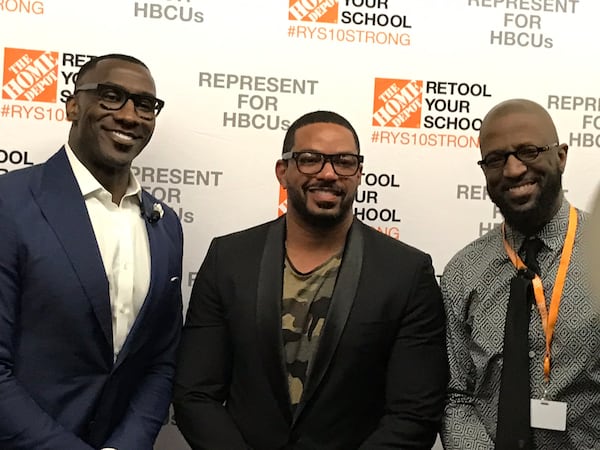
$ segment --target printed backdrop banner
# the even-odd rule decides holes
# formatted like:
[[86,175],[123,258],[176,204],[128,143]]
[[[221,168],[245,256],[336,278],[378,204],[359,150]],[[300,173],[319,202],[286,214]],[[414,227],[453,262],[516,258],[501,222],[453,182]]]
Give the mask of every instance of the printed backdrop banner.
[[[588,210],[596,188],[600,154],[600,70],[592,49],[600,39],[600,2],[593,0],[241,0],[78,0],[0,0],[0,73],[2,77],[0,104],[0,174],[44,161],[66,141],[69,127],[64,110],[65,99],[72,93],[77,71],[91,56],[114,52],[135,55],[149,66],[155,78],[158,96],[166,101],[151,142],[135,163],[134,171],[144,188],[173,207],[183,223],[185,241],[183,293],[186,306],[195,275],[212,238],[274,218],[286,210],[285,195],[280,190],[273,171],[286,128],[300,115],[316,109],[331,109],[347,117],[358,131],[365,160],[363,181],[354,206],[357,216],[380,231],[431,253],[438,275],[456,251],[503,221],[499,212],[489,200],[479,166],[478,133],[482,117],[496,102],[515,97],[529,98],[545,106],[556,121],[561,142],[569,144],[569,159],[563,182],[568,200]],[[155,449],[187,449],[170,416],[161,433]]]

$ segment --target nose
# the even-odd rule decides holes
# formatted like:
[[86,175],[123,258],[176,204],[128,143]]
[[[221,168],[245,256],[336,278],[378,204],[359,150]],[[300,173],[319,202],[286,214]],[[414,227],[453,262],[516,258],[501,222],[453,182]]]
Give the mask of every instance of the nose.
[[127,122],[137,122],[141,119],[136,112],[134,103],[132,99],[128,99],[124,105],[119,109],[114,111],[114,116],[116,120],[121,120]]
[[527,170],[527,166],[521,161],[513,154],[508,156],[508,157],[503,169],[503,175],[508,178],[516,178],[524,174]]
[[338,175],[336,174],[332,164],[331,161],[326,161],[322,169],[318,174],[318,177],[324,179],[334,179],[338,177]]

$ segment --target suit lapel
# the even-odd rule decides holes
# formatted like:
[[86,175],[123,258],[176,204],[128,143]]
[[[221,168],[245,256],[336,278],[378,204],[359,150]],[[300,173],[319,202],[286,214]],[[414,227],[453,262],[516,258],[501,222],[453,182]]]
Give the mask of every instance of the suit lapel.
[[263,362],[273,391],[283,414],[287,421],[291,423],[291,407],[283,349],[283,341],[281,325],[282,272],[284,257],[285,220],[281,219],[271,224],[268,231],[265,245],[260,265],[257,289],[257,305],[256,316],[259,347],[263,357]]
[[83,289],[91,304],[110,349],[110,357],[112,361],[112,321],[108,282],[100,253],[84,200],[63,148],[45,163],[43,174],[39,186],[32,186],[32,193],[48,223],[53,230],[64,249],[79,279]]
[[305,385],[301,400],[296,409],[294,417],[295,424],[305,406],[315,392],[330,364],[344,329],[354,301],[361,272],[364,247],[363,233],[359,222],[355,221],[349,232],[345,249],[328,313],[317,351],[313,358],[312,368]]

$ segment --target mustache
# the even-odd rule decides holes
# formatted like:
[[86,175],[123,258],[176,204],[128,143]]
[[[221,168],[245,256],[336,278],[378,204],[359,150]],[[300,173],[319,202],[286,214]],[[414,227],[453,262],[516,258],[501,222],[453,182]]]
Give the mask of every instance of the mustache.
[[326,181],[322,181],[320,182],[316,182],[304,185],[303,187],[305,191],[314,190],[327,190],[341,195],[345,193],[345,190],[338,185],[334,182]]

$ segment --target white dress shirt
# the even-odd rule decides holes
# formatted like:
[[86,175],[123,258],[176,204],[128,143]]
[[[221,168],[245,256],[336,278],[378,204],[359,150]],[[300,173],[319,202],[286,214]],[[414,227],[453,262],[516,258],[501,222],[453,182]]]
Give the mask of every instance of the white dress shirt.
[[65,146],[68,159],[85,201],[109,284],[109,292],[112,314],[112,332],[114,359],[115,362],[148,292],[150,277],[150,252],[145,220],[141,213],[141,186],[131,173],[128,188],[119,205],[112,202],[112,194],[103,187],[77,158],[67,143]]

